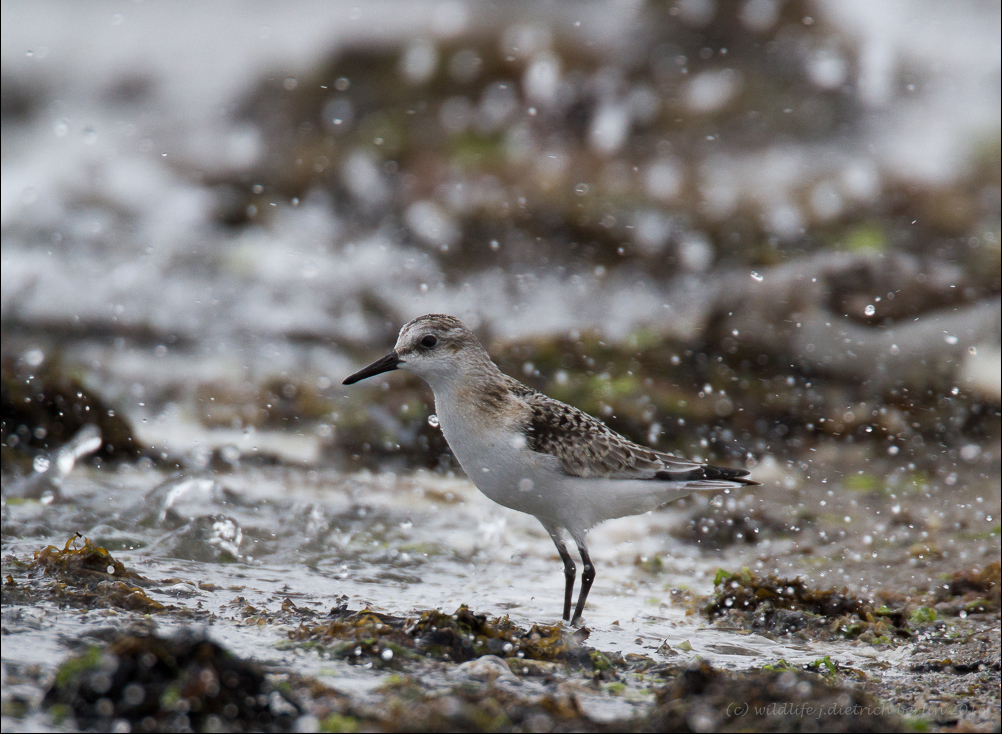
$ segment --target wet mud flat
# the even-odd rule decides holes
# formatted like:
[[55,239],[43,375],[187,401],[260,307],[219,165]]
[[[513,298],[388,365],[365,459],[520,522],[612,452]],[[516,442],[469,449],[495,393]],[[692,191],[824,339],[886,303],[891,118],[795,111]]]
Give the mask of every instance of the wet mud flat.
[[856,472],[827,472],[826,483],[805,477],[794,464],[772,467],[771,486],[608,523],[592,532],[598,576],[583,629],[559,623],[560,566],[549,540],[533,520],[494,506],[463,478],[430,472],[396,475],[245,462],[226,474],[171,474],[139,463],[101,469],[78,467],[51,496],[5,499],[3,511],[3,730],[58,725],[77,729],[204,730],[450,731],[995,730],[999,721],[999,507],[997,457],[980,457],[951,485],[885,486]]

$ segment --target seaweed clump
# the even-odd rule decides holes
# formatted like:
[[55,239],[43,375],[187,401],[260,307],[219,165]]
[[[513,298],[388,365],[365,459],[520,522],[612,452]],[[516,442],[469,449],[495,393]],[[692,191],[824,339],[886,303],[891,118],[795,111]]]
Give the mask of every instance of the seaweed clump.
[[939,587],[936,594],[937,601],[936,610],[942,613],[958,614],[961,612],[970,613],[999,612],[1002,608],[1002,563],[995,561],[980,569],[973,569],[956,572],[950,578],[948,583]]
[[[136,572],[129,570],[106,549],[96,545],[88,538],[75,533],[61,549],[50,545],[37,552],[27,570],[30,575],[50,577],[54,582],[42,589],[39,595],[52,601],[90,608],[103,607],[115,607],[145,613],[159,612],[167,607],[148,596],[141,587],[151,585],[150,581]],[[18,587],[13,578],[9,578],[4,587],[4,602],[29,601],[36,595],[31,590]],[[81,537],[83,542],[77,547]]]
[[310,642],[333,647],[332,655],[350,660],[371,660],[385,666],[397,666],[401,660],[422,657],[457,663],[469,661],[486,655],[552,662],[556,661],[592,665],[591,649],[582,645],[583,635],[579,632],[571,634],[561,626],[534,625],[527,631],[511,622],[507,616],[493,619],[473,612],[463,604],[453,615],[437,610],[425,611],[416,618],[397,617],[366,609],[356,612],[345,609],[334,610],[334,620],[318,625],[302,625],[289,636],[296,642]]
[[635,731],[806,732],[894,732],[910,730],[900,718],[889,712],[889,707],[858,688],[830,684],[817,674],[804,671],[750,671],[735,673],[717,670],[703,662],[695,666],[676,671],[667,685],[656,692],[656,702],[646,717],[639,721]]
[[215,643],[200,636],[182,635],[174,639],[129,634],[120,638],[103,649],[92,647],[82,655],[64,662],[44,698],[44,704],[56,718],[71,714],[81,728],[100,731],[122,730],[113,728],[127,721],[132,731],[289,731],[300,714],[298,706],[272,687],[256,664],[235,657]]
[[710,619],[727,614],[730,621],[743,622],[753,630],[784,634],[794,633],[810,638],[860,638],[866,641],[889,641],[891,636],[910,637],[904,612],[891,609],[885,605],[877,606],[858,598],[845,588],[818,590],[809,588],[803,579],[784,579],[771,574],[765,577],[758,577],[745,567],[738,574],[719,569],[715,581],[716,592],[702,610]]

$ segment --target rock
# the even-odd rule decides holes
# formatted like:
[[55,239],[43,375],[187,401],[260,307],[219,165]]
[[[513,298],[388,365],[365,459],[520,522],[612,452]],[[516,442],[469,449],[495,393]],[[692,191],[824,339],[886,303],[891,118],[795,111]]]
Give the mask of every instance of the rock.
[[457,674],[482,682],[495,682],[501,680],[509,682],[520,682],[504,659],[494,655],[485,655],[478,658],[459,665],[456,670]]

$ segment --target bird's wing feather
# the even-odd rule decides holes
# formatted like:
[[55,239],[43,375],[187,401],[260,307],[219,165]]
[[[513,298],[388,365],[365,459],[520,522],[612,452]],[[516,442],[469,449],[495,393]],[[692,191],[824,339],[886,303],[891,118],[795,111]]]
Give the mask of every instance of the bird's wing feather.
[[558,459],[564,472],[570,476],[586,478],[642,479],[693,483],[691,488],[717,489],[740,484],[755,484],[741,477],[748,474],[746,470],[715,467],[687,460],[641,446],[613,431],[595,418],[574,407],[548,397],[517,383],[520,389],[518,395],[530,409],[523,426],[528,448],[533,451],[553,456]]

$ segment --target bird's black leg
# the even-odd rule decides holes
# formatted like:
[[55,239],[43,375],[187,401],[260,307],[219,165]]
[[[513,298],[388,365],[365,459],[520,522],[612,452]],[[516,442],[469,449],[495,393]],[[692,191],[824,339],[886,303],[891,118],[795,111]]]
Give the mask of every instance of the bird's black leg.
[[563,540],[556,529],[546,528],[552,539],[564,564],[565,588],[563,618],[566,622],[570,620],[570,615],[573,592],[576,574],[576,566]]
[[591,560],[584,542],[578,542],[577,546],[584,566],[582,576],[582,582],[580,592],[571,624],[574,625],[580,620],[586,601],[589,592],[596,575],[595,568]]

